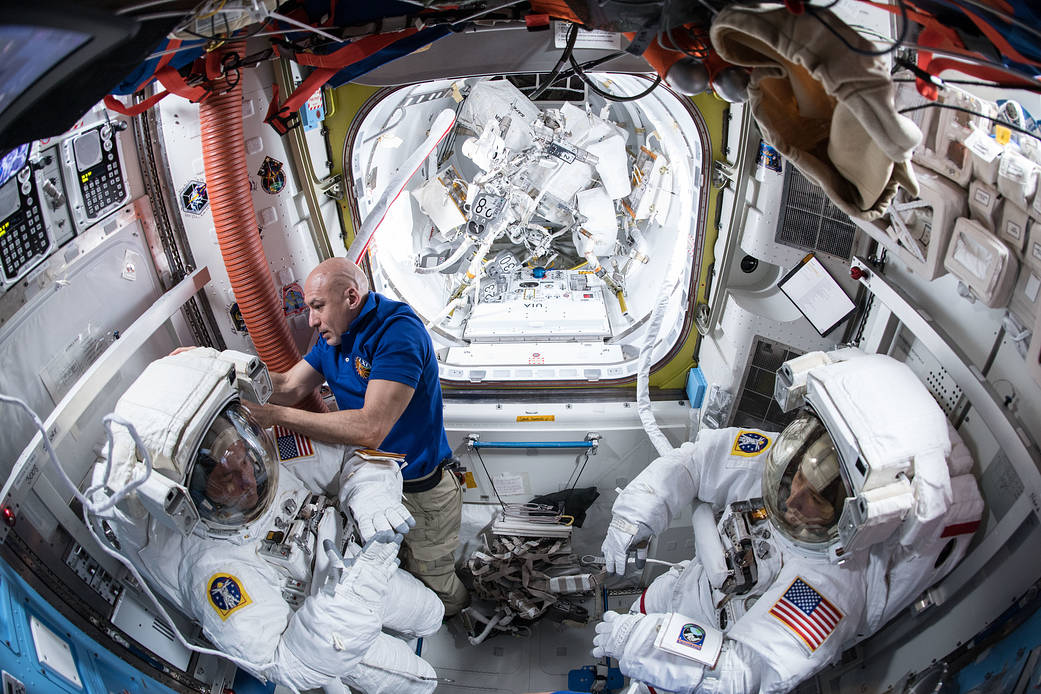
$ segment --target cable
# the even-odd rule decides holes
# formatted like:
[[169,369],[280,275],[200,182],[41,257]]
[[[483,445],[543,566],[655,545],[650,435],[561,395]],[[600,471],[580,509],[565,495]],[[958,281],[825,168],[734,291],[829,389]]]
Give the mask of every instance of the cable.
[[[131,13],[147,8],[170,3],[176,0],[147,0],[147,1],[121,8],[113,12],[116,15],[122,15]],[[183,11],[180,15],[180,17],[184,15]]]
[[552,70],[544,85],[540,86],[537,90],[528,96],[529,101],[534,101],[538,98],[555,82],[565,64],[572,59],[572,55],[577,38],[579,27],[577,24],[572,24],[568,35],[567,42],[556,64]]
[[488,470],[482,455],[481,455],[479,447],[474,447],[473,449],[476,453],[484,471],[492,487],[493,491],[501,506],[504,512],[506,511],[506,505],[502,500],[498,492],[494,482]]
[[658,85],[662,83],[662,77],[659,73],[650,86],[644,91],[632,96],[618,96],[610,93],[596,85],[585,73],[574,58],[570,57],[571,64],[576,73],[582,80],[590,90],[610,101],[619,102],[629,102],[637,100],[647,96],[656,89]]
[[[27,413],[40,433],[49,461],[56,469],[64,482],[84,507],[96,512],[108,510],[130,493],[142,485],[152,473],[152,457],[133,425],[118,415],[110,414],[103,418],[109,443],[109,451],[106,463],[105,473],[102,483],[87,490],[87,494],[108,485],[113,453],[112,444],[113,440],[112,423],[119,424],[127,429],[138,448],[144,452],[145,473],[133,480],[106,502],[97,506],[74,484],[60,464],[44,425],[38,416],[27,403],[17,397],[0,394],[0,402],[16,405]],[[14,477],[10,477],[6,483],[0,496],[0,501],[6,498],[14,482]]]
[[953,105],[931,102],[924,104],[905,108],[898,111],[898,113],[903,114],[916,111],[923,109],[932,107],[952,110],[983,118],[1012,130],[1041,141],[1041,136],[1031,131],[1004,121],[997,117],[990,116],[965,108]]
[[482,16],[527,1],[528,0],[510,0],[510,1],[489,9],[486,9],[454,22],[448,22],[453,26],[465,23]]
[[[1014,89],[1036,93],[1041,93],[1041,82],[1035,87],[1016,82],[991,82],[976,80],[954,79],[943,78],[942,83],[947,84],[962,85],[1008,89]],[[893,83],[913,83],[917,81],[915,78],[892,78]]]
[[806,5],[806,11],[839,40],[851,51],[859,55],[868,56],[881,56],[891,54],[903,45],[909,31],[910,21],[907,8],[904,0],[896,0],[901,11],[902,23],[899,37],[888,47],[878,50],[868,50],[853,46],[849,41],[819,15],[818,8],[811,5]]
[[[125,426],[138,447],[144,453],[146,472],[115,493],[104,503],[96,504],[73,483],[58,460],[42,422],[36,413],[20,398],[0,394],[0,401],[19,406],[28,414],[39,431],[51,464],[59,471],[61,478],[80,502],[84,524],[99,547],[126,567],[134,577],[140,587],[153,602],[179,642],[188,650],[227,659],[245,668],[261,674],[278,665],[274,661],[259,666],[251,662],[221,651],[201,647],[188,642],[129,558],[112,548],[98,536],[87,514],[97,516],[100,512],[109,510],[124,497],[146,481],[152,472],[152,457],[133,425],[121,417],[113,414],[107,415],[103,420],[107,425],[109,448],[103,483],[87,489],[88,495],[107,486],[113,454],[111,422]],[[290,689],[299,694],[299,690],[290,685]],[[13,477],[5,487],[11,484]]]

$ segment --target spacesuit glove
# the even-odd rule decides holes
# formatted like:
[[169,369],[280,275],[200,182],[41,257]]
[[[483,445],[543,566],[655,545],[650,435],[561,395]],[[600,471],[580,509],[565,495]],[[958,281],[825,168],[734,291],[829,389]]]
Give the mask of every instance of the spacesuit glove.
[[351,512],[358,524],[358,530],[364,542],[380,533],[397,533],[406,534],[415,524],[415,520],[409,512],[400,501],[396,501],[387,496],[378,496],[370,498],[357,497],[349,504]]
[[631,632],[645,616],[641,614],[622,614],[612,611],[608,611],[603,614],[603,620],[595,625],[594,647],[592,651],[593,657],[598,658],[608,657],[617,659],[621,657],[626,642]]
[[402,503],[402,480],[400,471],[396,464],[370,461],[362,462],[356,457],[351,459],[343,474],[341,494],[341,501],[356,521],[363,542],[380,532],[389,531],[405,534],[415,525],[415,520]]
[[377,610],[384,600],[391,577],[398,568],[399,562],[397,557],[403,536],[385,530],[372,536],[354,558],[346,561],[347,566],[336,589],[336,595],[360,599],[366,604]]
[[679,694],[689,694],[697,690],[704,676],[704,666],[693,660],[667,652],[655,645],[659,630],[671,615],[659,614],[630,614],[622,615],[609,611],[604,614],[604,621],[597,625],[592,654],[596,657],[609,657],[616,658],[623,675],[662,690]]
[[605,571],[623,576],[626,572],[629,552],[636,550],[636,568],[643,569],[647,556],[647,543],[653,535],[651,527],[642,522],[631,522],[617,515],[612,518],[601,549],[605,560]]

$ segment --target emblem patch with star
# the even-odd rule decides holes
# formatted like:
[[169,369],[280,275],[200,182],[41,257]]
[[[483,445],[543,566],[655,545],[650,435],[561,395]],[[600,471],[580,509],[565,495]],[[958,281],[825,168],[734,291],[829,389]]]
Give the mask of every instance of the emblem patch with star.
[[235,576],[225,573],[216,573],[208,580],[208,595],[209,601],[222,620],[226,620],[235,611],[252,603],[251,599]]
[[770,445],[770,438],[757,432],[742,430],[737,434],[732,447],[731,454],[746,457],[755,457]]
[[371,372],[371,364],[367,361],[359,356],[354,357],[354,367],[357,373],[362,379],[367,380]]

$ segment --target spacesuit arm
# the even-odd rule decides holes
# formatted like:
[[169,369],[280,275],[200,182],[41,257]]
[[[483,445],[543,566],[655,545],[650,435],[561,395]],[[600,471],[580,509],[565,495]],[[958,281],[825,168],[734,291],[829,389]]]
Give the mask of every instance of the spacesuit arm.
[[349,510],[357,522],[363,542],[379,532],[391,530],[405,534],[415,524],[415,520],[402,503],[402,476],[398,464],[392,461],[367,460],[356,454],[346,460],[340,473],[340,494],[341,508]]
[[699,445],[685,442],[682,446],[653,461],[630,482],[619,494],[612,508],[612,515],[632,523],[642,523],[650,527],[654,535],[662,532],[679,512],[690,504],[697,494],[700,478],[700,472],[695,462]]
[[[598,657],[606,656],[618,659],[621,672],[627,677],[676,694],[693,694],[706,691],[716,694],[751,694],[755,692],[785,692],[826,665],[839,652],[836,647],[818,649],[816,653],[803,652],[794,644],[768,630],[760,631],[756,646],[723,635],[719,653],[711,665],[664,650],[658,632],[668,624],[674,613],[631,614],[621,615],[607,612],[603,623],[598,625],[593,656]],[[705,631],[719,633],[714,627],[694,618],[683,618],[683,622],[704,627]]]

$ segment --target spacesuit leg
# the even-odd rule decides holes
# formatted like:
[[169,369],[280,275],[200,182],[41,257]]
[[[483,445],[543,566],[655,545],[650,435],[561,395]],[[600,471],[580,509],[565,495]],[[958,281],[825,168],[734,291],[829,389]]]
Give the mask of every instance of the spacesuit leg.
[[354,690],[366,694],[428,694],[434,691],[437,683],[435,671],[428,663],[414,653],[406,642],[385,634],[380,634],[359,663],[350,673],[341,679]]
[[398,569],[392,577],[388,593],[394,598],[385,602],[383,607],[382,620],[383,627],[407,639],[429,635],[441,628],[445,607],[437,595],[416,578],[403,570]]
[[703,619],[710,624],[717,624],[718,615],[708,613],[706,606],[711,604],[710,589],[702,564],[695,559],[675,565],[669,571],[655,579],[630,609],[630,613],[640,613],[644,614],[678,612],[693,618]]

